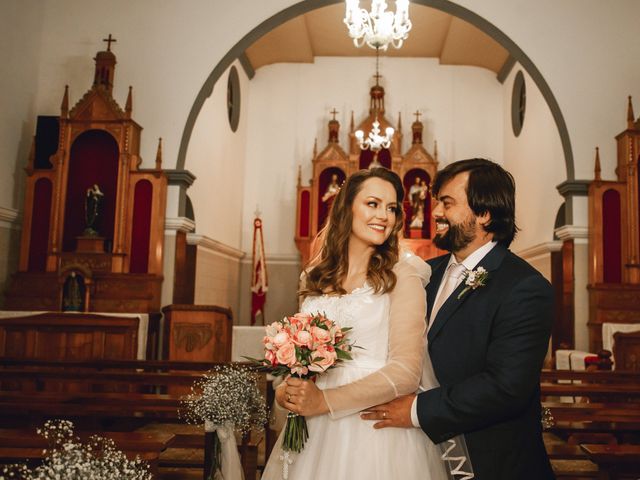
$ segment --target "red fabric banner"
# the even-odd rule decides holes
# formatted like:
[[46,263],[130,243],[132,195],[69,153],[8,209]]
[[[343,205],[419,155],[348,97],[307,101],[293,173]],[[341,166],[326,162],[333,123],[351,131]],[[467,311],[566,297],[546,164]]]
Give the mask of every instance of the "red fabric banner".
[[252,293],[251,316],[251,325],[255,325],[256,321],[256,316],[260,313],[263,325],[265,324],[264,317],[264,306],[266,302],[266,293],[268,289],[268,284],[267,269],[265,260],[263,236],[262,231],[262,222],[260,218],[254,218],[254,225],[253,246],[252,279],[251,289]]

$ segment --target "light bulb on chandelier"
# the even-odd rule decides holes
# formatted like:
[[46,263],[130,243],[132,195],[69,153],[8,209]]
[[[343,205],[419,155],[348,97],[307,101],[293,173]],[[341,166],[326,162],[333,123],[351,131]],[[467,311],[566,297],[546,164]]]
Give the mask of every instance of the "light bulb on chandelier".
[[409,0],[396,0],[396,12],[386,11],[387,5],[386,0],[372,0],[370,13],[359,7],[359,0],[346,0],[346,11],[344,21],[348,28],[350,37],[353,38],[355,46],[359,48],[366,43],[370,47],[386,50],[390,43],[396,48],[400,48],[412,27],[408,12]]
[[385,135],[380,135],[380,124],[376,116],[374,123],[373,121],[372,128],[367,138],[364,138],[364,133],[362,130],[358,130],[354,133],[359,145],[362,150],[371,150],[373,153],[373,160],[369,166],[370,170],[372,168],[382,167],[378,160],[378,154],[381,149],[390,147],[395,130],[391,127],[387,127],[385,130]]

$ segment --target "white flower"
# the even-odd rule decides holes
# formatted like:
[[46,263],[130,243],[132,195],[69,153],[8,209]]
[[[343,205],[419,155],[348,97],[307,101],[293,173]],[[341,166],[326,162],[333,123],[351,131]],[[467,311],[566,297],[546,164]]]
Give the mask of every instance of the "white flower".
[[461,299],[464,294],[468,291],[477,289],[477,288],[485,286],[488,276],[488,272],[485,268],[480,266],[473,270],[466,270],[464,274],[465,278],[465,287],[459,294],[457,298]]

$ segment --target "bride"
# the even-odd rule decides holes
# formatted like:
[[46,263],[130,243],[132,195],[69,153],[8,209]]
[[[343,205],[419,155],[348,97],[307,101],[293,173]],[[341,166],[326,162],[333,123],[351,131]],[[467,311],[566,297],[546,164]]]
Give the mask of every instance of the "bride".
[[[301,294],[304,299],[301,310],[310,313],[324,312],[327,317],[344,327],[353,327],[349,339],[359,347],[352,351],[353,358],[319,376],[316,383],[290,377],[276,389],[276,400],[282,407],[306,417],[310,436],[302,452],[293,456],[293,462],[288,468],[290,480],[325,479],[362,479],[445,480],[447,475],[439,450],[420,428],[374,430],[371,423],[361,420],[359,412],[417,390],[424,370],[431,371],[429,360],[425,358],[426,302],[424,288],[430,276],[428,264],[411,254],[400,254],[398,235],[403,225],[402,203],[404,191],[401,179],[394,173],[382,167],[357,172],[347,179],[335,199],[318,258],[308,270]],[[262,479],[273,480],[283,478],[282,433],[267,463]]]

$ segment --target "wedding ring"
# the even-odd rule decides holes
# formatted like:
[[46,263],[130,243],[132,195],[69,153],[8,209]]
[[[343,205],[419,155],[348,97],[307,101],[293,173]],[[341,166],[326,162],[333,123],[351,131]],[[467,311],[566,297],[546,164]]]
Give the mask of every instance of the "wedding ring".
[[385,411],[383,411],[382,416],[383,419],[386,419],[387,417],[387,412]]
[[291,396],[290,394],[287,394],[286,400],[288,401],[286,402],[290,402]]

